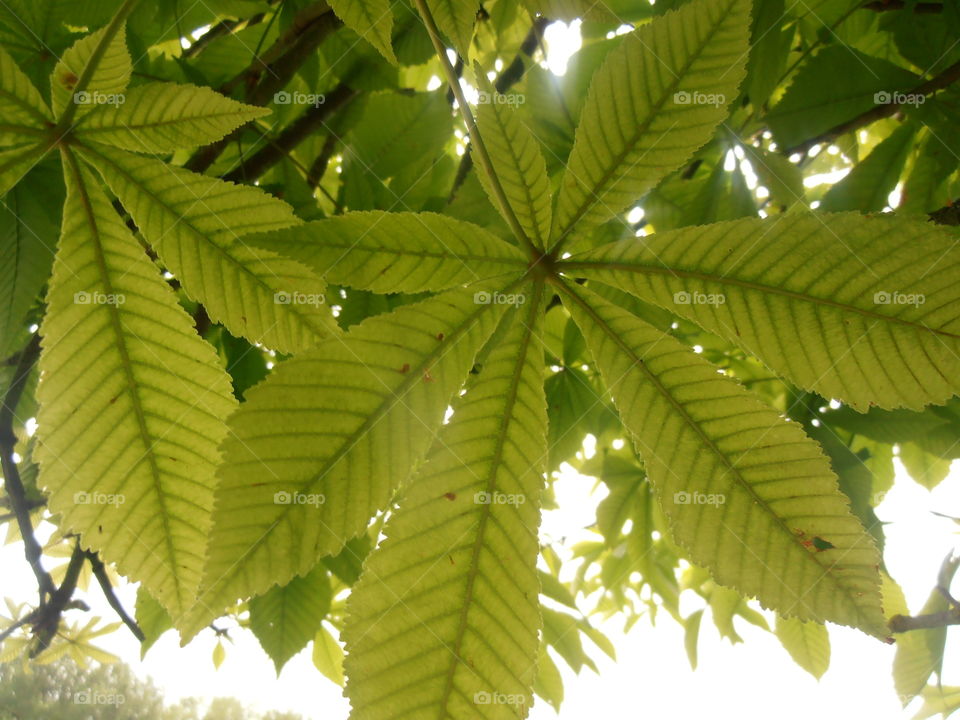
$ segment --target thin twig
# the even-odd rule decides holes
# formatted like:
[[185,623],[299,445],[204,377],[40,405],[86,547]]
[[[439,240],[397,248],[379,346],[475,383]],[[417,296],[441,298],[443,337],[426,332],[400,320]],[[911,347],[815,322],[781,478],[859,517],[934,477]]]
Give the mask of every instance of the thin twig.
[[115,594],[114,589],[107,574],[106,569],[102,561],[96,553],[87,551],[86,556],[90,563],[93,573],[96,578],[107,601],[123,622],[140,642],[145,641],[145,635],[137,623],[126,611]]

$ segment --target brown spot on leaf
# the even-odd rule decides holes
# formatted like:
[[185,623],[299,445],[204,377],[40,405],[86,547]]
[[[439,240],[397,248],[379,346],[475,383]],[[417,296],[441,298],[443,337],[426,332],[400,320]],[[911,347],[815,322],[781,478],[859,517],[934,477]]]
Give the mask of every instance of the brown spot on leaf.
[[456,494],[452,492],[448,492],[444,494],[444,497],[451,501],[452,501],[456,499]]

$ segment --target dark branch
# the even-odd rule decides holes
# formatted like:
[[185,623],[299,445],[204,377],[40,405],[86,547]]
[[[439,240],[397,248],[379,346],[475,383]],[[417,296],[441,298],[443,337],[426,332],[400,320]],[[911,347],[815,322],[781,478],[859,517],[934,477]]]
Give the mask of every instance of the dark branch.
[[[862,9],[878,12],[893,11],[902,9],[909,6],[904,0],[873,0],[861,6]],[[916,14],[936,14],[942,12],[943,5],[937,3],[927,2],[920,2],[913,5],[911,9]]]
[[337,146],[338,138],[336,134],[330,133],[326,138],[320,152],[310,167],[305,180],[311,189],[316,189],[326,172],[329,162],[333,155]]
[[[266,106],[277,92],[287,84],[299,68],[329,35],[341,26],[341,22],[329,9],[326,2],[310,5],[301,12],[290,27],[261,58],[257,58],[248,68],[222,86],[219,91],[227,95],[241,83],[250,89],[245,100],[252,105]],[[186,169],[202,173],[212,165],[228,145],[243,132],[243,126],[217,142],[199,149],[185,164]]]
[[96,578],[107,601],[123,622],[140,642],[144,641],[145,637],[143,632],[136,622],[126,611],[117,597],[111,584],[104,565],[96,553],[86,551],[86,557],[90,562],[93,573]]
[[30,516],[29,506],[17,466],[13,459],[14,450],[17,440],[14,430],[15,411],[26,385],[27,380],[39,355],[40,349],[40,336],[37,332],[20,355],[9,387],[3,399],[3,404],[0,408],[0,464],[4,477],[4,487],[17,520],[24,544],[25,556],[37,579],[40,596],[40,604],[44,602],[45,597],[54,594],[55,588],[49,573],[44,569],[41,561],[42,549],[34,534]]
[[915,616],[894,615],[889,622],[889,627],[892,633],[904,633],[912,630],[937,628],[960,624],[960,613],[954,609],[950,609],[941,612]]
[[224,180],[235,182],[248,182],[256,179],[285,157],[298,145],[324,124],[331,114],[339,110],[356,96],[358,92],[341,83],[325,97],[325,102],[310,108],[282,131],[279,135],[248,159],[243,161],[239,167],[223,176]]
[[77,540],[62,583],[53,594],[49,602],[39,607],[37,613],[37,618],[33,625],[38,644],[30,652],[30,657],[35,657],[48,647],[59,629],[62,613],[70,607],[82,607],[86,609],[86,605],[79,601],[70,602],[75,591],[81,568],[85,558],[85,554]]
[[[817,136],[807,140],[793,147],[783,150],[784,155],[791,155],[795,153],[805,153],[811,148],[822,143],[829,142],[846,133],[855,131],[876,121],[893,115],[901,108],[902,104],[892,102],[887,104],[877,105],[854,118],[838,125]],[[945,88],[960,79],[960,60],[930,80],[903,94],[908,95],[922,95],[926,96]]]

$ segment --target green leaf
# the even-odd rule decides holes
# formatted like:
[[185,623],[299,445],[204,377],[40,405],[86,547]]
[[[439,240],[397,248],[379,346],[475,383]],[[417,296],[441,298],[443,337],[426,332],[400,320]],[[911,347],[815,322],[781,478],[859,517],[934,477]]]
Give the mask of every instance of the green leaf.
[[692,670],[696,670],[698,663],[698,644],[700,627],[704,611],[701,609],[695,611],[683,620],[684,632],[684,642],[685,648]]
[[[580,326],[625,426],[630,430],[677,542],[689,550],[691,561],[710,570],[717,582],[736,589],[787,616],[851,625],[879,637],[887,637],[880,605],[877,549],[858,521],[853,517],[822,452],[801,430],[733,381],[717,373],[716,368],[676,340],[579,286],[563,285],[569,311]],[[811,545],[814,537],[831,542],[834,548],[818,551]]]
[[[893,663],[893,676],[895,688],[904,707],[925,688],[932,673],[940,674],[947,633],[947,627],[912,630],[896,635],[896,651]],[[936,587],[931,593],[919,614],[923,615],[942,612],[949,608],[948,601]]]
[[5,50],[0,46],[0,97],[3,101],[0,105],[0,144],[7,145],[31,139],[37,139],[38,135],[46,130],[53,121],[53,116],[38,91]]
[[564,689],[562,677],[556,665],[547,650],[545,645],[541,644],[538,652],[537,671],[533,687],[536,694],[542,698],[558,713],[564,697]]
[[83,140],[93,140],[136,152],[155,154],[171,152],[178,149],[188,149],[215,142],[249,120],[269,114],[267,109],[239,103],[208,88],[172,83],[154,82],[133,88],[126,94],[124,102],[118,105],[102,104],[82,118],[75,130],[76,135]]
[[238,598],[256,594],[311,569],[322,556],[337,553],[348,540],[364,532],[371,516],[384,506],[426,452],[449,401],[472,366],[476,353],[492,332],[506,305],[480,305],[473,303],[473,288],[455,290],[362,322],[341,338],[334,338],[279,365],[267,380],[253,388],[229,422],[230,438],[223,444],[213,532],[203,592],[193,617],[180,628],[188,638],[209,621],[209,616]]
[[948,178],[957,167],[960,160],[953,148],[960,147],[960,133],[951,122],[946,128],[928,129],[922,133],[917,155],[909,174],[904,181],[901,203],[896,210],[901,213],[927,213],[948,205],[951,199]]
[[0,152],[0,197],[5,194],[18,183],[21,179],[41,158],[45,151],[41,145],[33,145]]
[[340,645],[327,629],[321,626],[314,637],[312,659],[314,666],[326,677],[338,685],[344,686],[344,673],[343,669],[344,655],[343,650]]
[[477,15],[480,10],[480,3],[476,0],[425,0],[438,27],[448,38],[452,43],[457,52],[465,61],[469,60],[470,47]]
[[0,357],[9,357],[26,338],[28,313],[38,300],[40,292],[50,275],[59,228],[59,216],[63,201],[62,175],[58,169],[45,164],[36,167],[14,188],[7,194],[0,207],[0,256],[5,260],[0,266]]
[[582,236],[632,205],[659,180],[685,163],[710,137],[727,112],[726,105],[736,97],[748,52],[747,43],[749,0],[695,0],[626,36],[622,44],[611,52],[592,80],[571,155],[561,183],[550,241],[561,244],[575,229]]
[[91,176],[67,153],[67,194],[62,231],[47,299],[48,311],[42,325],[41,383],[36,393],[40,402],[36,454],[41,470],[40,481],[49,490],[51,512],[62,514],[61,529],[80,532],[84,547],[100,552],[103,561],[116,563],[120,572],[141,582],[175,619],[192,603],[201,572],[212,507],[217,446],[226,431],[225,418],[235,405],[228,379],[212,347],[196,335],[190,318]]
[[56,117],[60,117],[69,104],[79,105],[75,118],[80,118],[102,104],[118,105],[124,103],[124,96],[132,71],[132,62],[126,46],[124,26],[120,28],[108,43],[85,89],[75,95],[75,87],[105,34],[111,27],[107,26],[80,39],[64,53],[55,67],[50,79],[52,108]]
[[879,93],[889,93],[910,88],[918,82],[917,76],[885,60],[866,55],[846,45],[840,43],[826,46],[803,64],[779,102],[766,114],[765,119],[781,149],[789,149],[867,111],[876,104],[875,95]]
[[830,648],[829,635],[826,627],[820,623],[803,621],[796,618],[785,618],[778,615],[776,620],[775,633],[783,646],[798,665],[819,680],[829,667],[830,657]]
[[[539,142],[521,119],[519,113],[507,102],[508,97],[497,92],[484,74],[479,64],[475,62],[475,75],[481,95],[476,111],[479,132],[488,151],[496,174],[512,211],[524,232],[538,248],[545,249],[550,230],[551,214],[551,192],[549,179]],[[486,172],[478,172],[478,177],[493,205],[498,208],[499,202]]]
[[388,0],[330,0],[329,5],[346,26],[352,29],[362,38],[371,44],[392,64],[397,65],[397,59],[394,53],[391,42],[391,35],[393,24],[392,3]]
[[135,617],[138,626],[144,634],[145,638],[141,643],[141,661],[146,653],[165,632],[173,627],[169,614],[157,600],[141,585],[137,590]]
[[298,222],[288,205],[250,186],[240,186],[173,167],[155,159],[134,155],[102,145],[86,144],[81,149],[83,156],[95,165],[168,269],[179,279],[190,298],[203,303],[211,319],[222,323],[231,333],[287,353],[310,347],[336,330],[324,293],[325,284],[300,264],[265,250],[251,247],[241,235],[290,226]]
[[351,213],[245,238],[245,242],[271,250],[304,264],[328,282],[380,293],[436,291],[511,272],[520,273],[526,269],[527,261],[518,250],[478,226],[435,213],[402,213],[370,211]]
[[908,122],[898,127],[878,145],[841,180],[832,186],[822,198],[819,210],[823,212],[834,212],[856,210],[862,212],[879,212],[888,205],[888,197],[897,185],[908,155],[915,146],[913,141],[918,127]]
[[511,311],[509,332],[494,349],[439,436],[420,472],[416,475],[384,529],[385,540],[367,559],[364,573],[350,595],[345,632],[347,688],[355,719],[394,718],[419,712],[435,717],[503,717],[505,705],[511,716],[524,714],[531,704],[540,626],[536,565],[540,499],[543,483],[546,418],[541,376],[540,341],[542,290],[535,289],[527,307]]
[[951,464],[950,459],[943,459],[927,452],[917,444],[912,442],[901,443],[899,457],[910,475],[917,483],[929,490],[933,490],[949,475]]
[[942,406],[931,406],[920,412],[905,410],[883,410],[875,407],[863,415],[845,407],[824,414],[820,417],[826,424],[844,429],[885,444],[893,444],[911,441],[931,453],[944,458],[960,458],[960,399],[954,398]]
[[842,401],[862,412],[872,406],[920,408],[927,404],[941,402],[960,391],[960,284],[956,283],[960,253],[950,232],[924,222],[887,216],[865,218],[855,213],[821,214],[780,215],[766,219],[747,219],[658,233],[640,243],[632,240],[608,245],[567,261],[569,271],[622,289],[661,306],[744,348],[780,375],[799,386]]
[[274,663],[278,676],[286,662],[306,646],[321,628],[321,623],[329,609],[331,598],[331,588],[326,568],[320,565],[302,577],[295,577],[287,584],[272,588],[263,595],[252,598],[249,603],[250,629]]
[[923,705],[913,717],[913,720],[925,720],[936,715],[946,717],[960,709],[960,687],[942,686],[926,686],[920,693],[924,700]]
[[804,201],[803,175],[799,166],[779,154],[755,147],[749,144],[740,145],[758,178],[759,184],[767,188],[773,201],[786,208],[792,207],[795,203]]
[[[390,91],[372,94],[363,105],[362,116],[347,136],[349,154],[344,158],[353,165],[343,171],[352,170],[377,186],[412,165],[429,167],[450,137],[452,130],[452,115],[443,93],[431,92],[405,94]],[[395,194],[390,194],[391,205],[398,202],[402,205],[403,198]],[[389,118],[389,123],[385,125],[384,118]]]
[[222,640],[218,637],[217,641],[212,653],[212,661],[215,670],[218,670],[224,661],[226,656],[226,652]]

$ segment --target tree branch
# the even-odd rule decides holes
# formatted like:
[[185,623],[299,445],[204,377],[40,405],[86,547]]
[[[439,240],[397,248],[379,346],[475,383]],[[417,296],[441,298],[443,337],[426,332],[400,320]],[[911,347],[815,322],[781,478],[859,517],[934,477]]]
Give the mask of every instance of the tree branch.
[[951,595],[949,588],[960,565],[960,556],[956,556],[951,552],[944,558],[939,571],[935,590],[944,596],[951,608],[943,611],[916,616],[893,615],[887,624],[892,633],[901,633],[919,629],[931,629],[960,624],[960,604]]
[[[882,12],[898,10],[908,6],[904,0],[873,0],[861,6],[861,9],[869,10],[877,12]],[[915,14],[936,14],[942,12],[943,5],[930,2],[918,2],[911,7]]]
[[[71,604],[71,598],[76,587],[80,571],[85,558],[85,553],[80,546],[79,538],[75,544],[63,581],[51,597],[50,601],[45,605],[41,605],[37,610],[37,618],[33,625],[35,634],[37,638],[37,646],[30,651],[30,657],[35,657],[48,648],[59,627],[62,614]],[[81,603],[79,607],[87,608]]]
[[305,140],[317,129],[322,126],[332,113],[337,111],[348,103],[357,95],[357,91],[341,83],[327,95],[323,104],[312,107],[284,129],[280,134],[247,160],[242,160],[240,166],[223,176],[224,180],[235,182],[248,182],[261,176],[274,165],[289,154],[296,146]]
[[144,641],[145,635],[137,623],[126,611],[117,597],[107,574],[105,566],[97,554],[86,550],[86,557],[90,562],[93,573],[96,578],[107,601],[123,622],[140,642]]
[[[228,94],[241,83],[251,88],[246,97],[247,102],[254,105],[266,106],[272,99],[273,95],[287,84],[299,68],[329,35],[341,26],[341,22],[329,8],[326,2],[320,2],[303,9],[288,30],[271,46],[262,59],[258,58],[246,69],[222,86],[219,91],[224,94]],[[208,169],[224,151],[227,145],[242,134],[242,126],[220,140],[200,149],[185,163],[184,167],[195,172],[201,173]]]
[[15,411],[40,351],[40,340],[39,333],[35,333],[25,348],[20,354],[11,383],[3,399],[3,404],[0,408],[0,463],[4,477],[4,487],[17,520],[23,541],[26,560],[31,567],[38,582],[41,603],[56,590],[48,572],[44,569],[41,561],[42,549],[34,534],[26,494],[13,455],[17,440],[13,428],[15,417]]
[[[903,104],[897,103],[889,103],[875,106],[854,118],[838,125],[813,138],[807,140],[793,147],[784,149],[783,154],[805,153],[811,148],[819,144],[831,141],[848,132],[855,131],[876,121],[894,115]],[[960,79],[960,60],[930,80],[903,94],[908,95],[929,95],[950,85]]]

